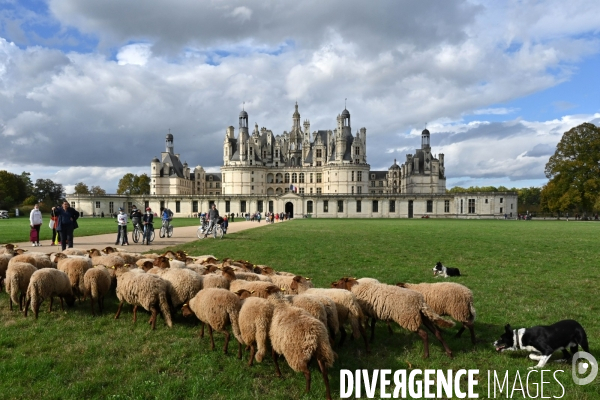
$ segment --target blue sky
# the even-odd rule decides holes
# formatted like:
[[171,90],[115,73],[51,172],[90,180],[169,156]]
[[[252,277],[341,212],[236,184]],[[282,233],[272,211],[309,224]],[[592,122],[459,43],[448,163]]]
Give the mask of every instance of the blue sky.
[[352,116],[353,130],[367,127],[367,159],[373,170],[382,170],[420,146],[420,132],[427,123],[434,153],[445,153],[448,186],[542,186],[546,181],[542,169],[563,133],[582,122],[600,123],[600,3],[591,0],[519,2],[406,0],[377,2],[377,7],[358,0],[321,2],[267,3],[258,0],[213,2],[209,1],[76,0],[20,1],[0,0],[0,137],[5,146],[0,168],[13,172],[30,171],[33,178],[52,178],[69,188],[81,181],[114,192],[119,178],[126,172],[148,173],[150,160],[164,149],[164,137],[170,128],[175,137],[175,149],[187,163],[217,172],[222,162],[222,143],[227,125],[237,125],[237,116],[244,102],[251,122],[280,134],[289,129],[296,100],[303,120],[310,119],[312,130],[335,128],[335,117],[343,108],[345,98]]

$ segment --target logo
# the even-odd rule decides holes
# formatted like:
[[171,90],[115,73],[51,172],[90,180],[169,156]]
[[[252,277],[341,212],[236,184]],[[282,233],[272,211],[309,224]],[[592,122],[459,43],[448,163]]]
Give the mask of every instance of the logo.
[[[580,385],[585,385],[590,383],[596,378],[598,371],[598,364],[595,358],[590,354],[586,352],[582,351],[574,354],[572,360],[572,377],[575,384]],[[586,374],[589,373],[588,377],[581,377]]]

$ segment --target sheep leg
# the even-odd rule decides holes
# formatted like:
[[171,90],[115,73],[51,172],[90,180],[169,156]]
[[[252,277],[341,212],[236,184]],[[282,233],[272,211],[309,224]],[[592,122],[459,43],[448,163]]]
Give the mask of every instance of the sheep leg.
[[201,321],[201,329],[200,338],[203,338],[204,336],[204,322]]
[[372,343],[374,342],[375,326],[376,322],[376,318],[372,317],[371,320],[371,335],[370,342]]
[[322,360],[318,359],[317,359],[319,367],[321,371],[326,388],[326,398],[327,400],[331,400],[330,388],[329,384],[328,373],[327,368]]
[[136,323],[137,319],[137,305],[133,306],[133,323]]
[[277,354],[273,348],[272,351],[272,357],[275,365],[276,371],[276,375],[279,377],[283,376],[282,375],[280,371],[280,369],[278,363]]
[[474,330],[474,326],[473,322],[467,322],[466,325],[469,330],[470,331],[472,344],[476,345],[476,339]]
[[250,347],[250,358],[248,364],[249,367],[253,366],[253,362],[255,354],[255,348],[254,344],[251,344]]
[[91,305],[92,315],[95,316],[94,304],[94,300],[91,296],[90,298],[90,301]]
[[22,293],[20,294],[19,303],[20,311],[23,311],[23,308],[25,304],[25,299],[26,297],[24,293]]
[[215,344],[214,346],[213,330],[210,324],[208,324],[209,333],[210,337],[211,345],[211,350],[214,350]]
[[308,368],[307,364],[305,364],[304,368],[302,372],[303,372],[305,376],[306,386],[305,392],[308,393],[310,392],[311,380],[311,374],[309,369]]
[[[13,304],[12,299],[13,298],[9,297],[9,301],[10,309],[11,313],[13,310]],[[21,304],[19,305],[20,307],[21,309]]]
[[427,318],[423,318],[423,322],[434,334],[439,341],[440,341],[444,348],[447,355],[451,358],[452,358],[452,352],[444,340],[439,329],[435,326],[431,320]]
[[30,305],[31,299],[27,299],[25,305],[24,312],[24,316],[27,317],[28,309]]
[[224,354],[227,354],[229,339],[230,341],[230,333],[226,330],[223,331],[223,332],[225,336],[225,341],[223,350]]
[[153,306],[151,310],[152,314],[151,320],[152,322],[152,330],[155,330],[155,328],[157,317],[158,312],[156,308],[154,307]]
[[242,358],[242,345],[239,341],[238,344],[238,351],[237,358],[241,360]]
[[53,296],[50,297],[49,308],[49,312],[52,312],[53,300]]
[[367,354],[368,353],[370,353],[369,342],[368,344],[367,336],[366,332],[362,324],[363,323],[360,323],[358,324],[360,333],[363,338],[365,345]]
[[124,301],[121,301],[118,308],[117,312],[114,318],[114,319],[118,319],[120,315],[121,311]]
[[426,331],[421,328],[419,328],[417,332],[420,337],[422,338],[424,346],[424,354],[423,358],[429,358],[429,350],[428,335]]
[[391,326],[391,322],[390,321],[386,321],[387,325],[388,331],[390,335],[393,334],[393,330]]
[[463,322],[461,327],[458,332],[457,332],[455,336],[456,338],[460,338],[465,329],[465,323]]
[[64,308],[63,297],[59,297],[61,306],[61,310],[64,311]]

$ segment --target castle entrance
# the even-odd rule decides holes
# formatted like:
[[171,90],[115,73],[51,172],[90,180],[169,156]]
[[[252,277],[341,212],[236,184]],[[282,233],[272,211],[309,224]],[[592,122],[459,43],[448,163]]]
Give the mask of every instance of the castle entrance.
[[287,202],[285,205],[285,213],[288,214],[290,219],[294,217],[293,204],[292,202]]

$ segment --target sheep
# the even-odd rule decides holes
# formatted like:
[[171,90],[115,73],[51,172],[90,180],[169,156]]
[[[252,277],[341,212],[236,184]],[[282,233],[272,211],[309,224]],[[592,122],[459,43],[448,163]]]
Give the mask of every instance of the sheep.
[[63,253],[70,256],[72,255],[77,256],[87,256],[87,252],[85,250],[70,248],[66,249],[61,252]]
[[282,275],[272,274],[274,275],[269,275],[269,277],[273,283],[275,285],[281,288],[285,288],[288,293],[295,294],[299,294],[296,288],[292,288],[292,282],[296,281],[300,284],[308,288],[313,288],[314,286],[309,278],[304,278],[298,275],[292,276],[286,275]]
[[268,300],[257,297],[249,297],[252,293],[244,289],[234,292],[243,300],[239,314],[239,321],[240,337],[246,346],[250,346],[251,351],[248,366],[252,366],[255,358],[259,364],[263,360],[266,350],[268,335],[273,314],[273,306]]
[[268,276],[255,274],[256,273],[246,272],[235,272],[235,275],[236,279],[241,279],[249,281],[263,281],[272,282],[270,278]]
[[11,256],[15,254],[15,249],[19,247],[18,246],[13,244],[7,244],[1,247],[3,247],[4,248],[0,248],[0,256],[6,254],[11,255]]
[[424,283],[418,284],[402,283],[398,283],[397,286],[416,291],[423,295],[427,304],[438,314],[442,316],[449,316],[455,320],[461,322],[462,326],[456,335],[459,338],[467,327],[470,331],[472,344],[476,344],[476,339],[473,326],[476,316],[476,312],[473,302],[473,295],[472,291],[463,285],[457,283],[447,282],[439,283]]
[[[122,259],[124,264],[136,264],[137,260],[146,256],[143,256],[139,253],[114,252],[102,254],[100,250],[95,249],[91,249],[87,251],[90,258],[101,257],[106,255],[110,255]],[[106,263],[102,261],[97,261],[99,262],[94,262],[94,265],[106,265]],[[117,266],[118,264],[112,264]]]
[[96,256],[91,257],[91,263],[94,265],[102,265],[107,267],[111,267],[113,266],[118,267],[122,267],[126,264],[125,260],[121,257],[117,255],[113,254],[106,255]]
[[31,264],[37,267],[37,259],[34,257],[27,254],[19,254],[21,255],[16,255],[9,259],[7,267],[8,265],[9,267],[12,263],[23,262]]
[[153,260],[153,265],[160,268],[185,268],[186,266],[185,262],[179,261],[178,260],[170,259],[164,256],[160,256]]
[[67,274],[72,286],[73,294],[79,299],[84,293],[84,276],[87,270],[89,270],[92,266],[90,258],[64,258],[57,262],[57,269]]
[[83,281],[84,285],[84,301],[88,295],[90,296],[92,313],[95,316],[94,303],[97,300],[99,312],[102,313],[104,306],[104,298],[111,286],[111,276],[107,268],[104,266],[99,265],[89,269],[85,272]]
[[283,354],[289,366],[295,371],[304,373],[306,384],[306,393],[310,392],[311,374],[308,365],[312,357],[316,357],[326,388],[326,398],[331,399],[327,369],[332,367],[336,356],[331,347],[327,330],[324,324],[313,317],[307,312],[286,302],[280,294],[280,288],[272,286],[267,290],[271,294],[268,299],[274,307],[269,334],[272,346],[272,356],[275,364],[277,376],[282,377],[277,360],[277,354]]
[[[8,265],[10,261],[14,256],[14,250],[15,249],[6,247],[8,248],[4,250],[6,251],[10,251],[10,252],[2,254],[0,254],[0,289],[2,284],[2,283],[6,276],[6,271],[8,267]],[[5,245],[8,246],[10,245]]]
[[155,259],[153,258],[140,258],[135,262],[135,266],[136,264],[138,268],[143,268],[144,264],[144,263],[149,262],[152,266],[152,264]]
[[300,279],[294,279],[291,284],[292,289],[301,294],[304,293],[314,295],[321,295],[330,298],[335,304],[338,315],[339,330],[341,334],[340,340],[337,346],[342,346],[346,337],[346,332],[343,325],[348,321],[351,325],[353,337],[357,339],[362,335],[367,353],[371,351],[367,339],[366,332],[363,326],[363,322],[365,317],[356,297],[347,290],[337,289],[310,288],[306,283]]
[[30,280],[31,276],[38,269],[31,264],[22,262],[17,262],[10,265],[6,272],[6,278],[5,287],[7,294],[9,294],[9,300],[10,310],[13,311],[13,302],[19,305],[19,311],[23,311],[23,306],[24,300]]
[[[271,282],[255,281],[235,280],[230,283],[229,291],[235,292],[244,289],[250,292],[253,292],[253,296],[262,298],[266,299],[270,294],[265,290],[269,287],[274,285]],[[206,278],[206,274],[204,277]]]
[[359,283],[355,278],[343,278],[336,282],[332,282],[332,286],[348,290],[355,294],[364,313],[372,318],[371,325],[371,341],[373,341],[375,324],[376,319],[386,320],[393,320],[402,327],[410,331],[415,332],[422,338],[424,345],[424,359],[429,357],[428,333],[420,327],[423,325],[432,331],[443,346],[448,356],[452,359],[452,353],[442,337],[440,332],[435,325],[446,328],[454,326],[454,322],[443,319],[429,307],[420,293],[390,285],[373,283]]
[[183,304],[189,302],[199,291],[203,289],[203,277],[191,270],[184,268],[170,268],[168,269],[158,269],[157,274],[159,276],[166,281],[170,282],[168,289],[169,298],[170,298],[172,307],[178,307]]
[[[332,341],[339,331],[339,322],[337,309],[335,303],[329,297],[313,294],[308,295],[309,296],[321,302],[325,310],[327,323],[326,324],[329,330]],[[305,294],[299,296],[307,295],[306,292]]]
[[230,282],[236,280],[235,275],[232,268],[227,266],[223,267],[221,271],[221,275],[210,272],[217,271],[216,267],[213,266],[208,268],[203,276],[204,278],[204,288],[221,288],[229,290],[230,286]]
[[50,301],[49,312],[52,312],[53,296],[59,296],[62,310],[64,311],[63,298],[69,306],[73,306],[75,302],[75,298],[73,294],[71,283],[66,273],[56,269],[45,268],[35,271],[31,276],[26,295],[26,303],[24,309],[24,314],[27,318],[28,309],[31,305],[31,309],[34,313],[36,320],[38,317],[39,309],[42,302],[49,297]]
[[186,267],[189,269],[194,271],[200,275],[204,275],[206,270],[207,269],[203,266],[199,264],[186,264]]
[[[319,299],[311,295],[304,294],[300,295],[288,295],[284,297],[294,306],[302,309],[308,312],[312,316],[321,322],[327,327],[328,323],[327,313],[323,304]],[[333,346],[333,339],[331,339],[331,343]]]
[[124,302],[134,305],[133,312],[133,322],[135,323],[137,319],[137,309],[140,305],[152,314],[149,323],[154,331],[159,308],[168,327],[172,327],[172,321],[167,299],[167,282],[154,275],[144,273],[141,269],[139,272],[134,272],[125,267],[115,268],[117,279],[116,295],[120,302],[117,312],[114,318],[118,320]]
[[193,314],[201,321],[201,339],[204,335],[204,323],[208,324],[211,343],[211,350],[214,350],[214,346],[213,329],[225,335],[225,341],[223,351],[227,355],[228,344],[231,336],[226,328],[231,323],[234,335],[238,342],[238,353],[237,358],[241,359],[241,346],[242,340],[238,323],[239,314],[241,306],[238,296],[227,290],[219,288],[208,288],[200,291],[187,303],[182,307],[183,316],[187,317]]

